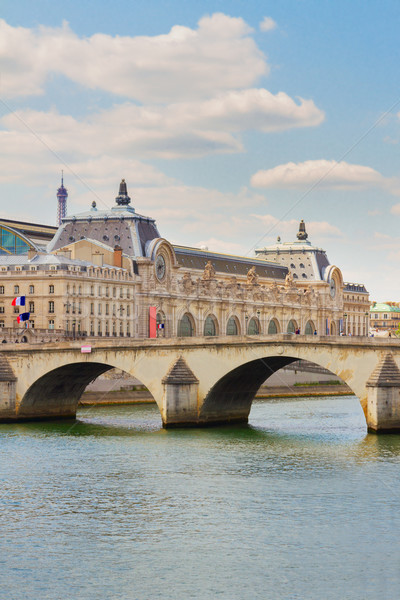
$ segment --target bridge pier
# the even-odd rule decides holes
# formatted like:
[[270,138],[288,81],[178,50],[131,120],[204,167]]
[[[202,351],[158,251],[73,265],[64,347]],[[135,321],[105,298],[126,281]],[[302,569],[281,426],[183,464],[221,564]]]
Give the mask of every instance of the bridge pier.
[[196,426],[198,423],[198,394],[199,382],[182,357],[179,357],[162,381],[163,389],[163,394],[161,410],[163,425],[166,428],[185,426]]
[[3,421],[15,420],[16,416],[16,384],[17,380],[7,360],[2,357],[0,359],[0,422]]
[[366,418],[367,420],[368,431],[378,433],[400,432],[400,371],[395,362],[392,353],[387,353],[381,357],[377,366],[371,375],[366,385],[368,391],[367,410]]

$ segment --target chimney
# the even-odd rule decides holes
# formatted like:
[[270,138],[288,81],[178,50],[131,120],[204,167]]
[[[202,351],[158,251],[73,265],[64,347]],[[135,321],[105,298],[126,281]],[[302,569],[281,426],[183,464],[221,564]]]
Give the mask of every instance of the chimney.
[[114,266],[117,267],[122,268],[122,248],[118,245],[114,247]]

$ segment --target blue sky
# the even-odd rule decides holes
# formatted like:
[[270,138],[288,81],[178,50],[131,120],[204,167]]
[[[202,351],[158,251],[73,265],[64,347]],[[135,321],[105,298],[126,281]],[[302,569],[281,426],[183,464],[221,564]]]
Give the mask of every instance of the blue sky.
[[400,278],[396,277],[400,254],[400,105],[398,28],[400,9],[398,1],[287,0],[283,2],[227,1],[222,2],[154,1],[4,1],[0,17],[0,180],[3,216],[55,223],[56,193],[62,168],[69,193],[68,213],[84,211],[95,199],[101,207],[113,205],[120,179],[125,176],[136,212],[155,217],[161,234],[172,242],[249,255],[253,249],[273,242],[279,234],[285,242],[295,238],[298,220],[305,218],[312,243],[326,249],[331,262],[341,267],[345,280],[365,283],[373,300],[400,300]]

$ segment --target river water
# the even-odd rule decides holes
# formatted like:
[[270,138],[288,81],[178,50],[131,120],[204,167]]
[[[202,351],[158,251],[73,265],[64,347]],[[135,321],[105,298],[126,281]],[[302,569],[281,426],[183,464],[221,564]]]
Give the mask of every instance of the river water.
[[359,402],[353,397],[254,402],[248,425],[194,430],[163,430],[156,406],[90,407],[80,410],[77,421],[42,422],[0,426],[0,600],[103,600],[162,599],[290,600],[399,599],[400,591],[400,435],[368,435]]

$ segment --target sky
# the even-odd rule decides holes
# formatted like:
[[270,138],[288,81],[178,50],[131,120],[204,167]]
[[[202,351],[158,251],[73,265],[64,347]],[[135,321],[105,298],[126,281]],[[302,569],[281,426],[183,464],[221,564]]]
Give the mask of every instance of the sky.
[[86,211],[94,200],[100,209],[113,206],[121,178],[125,178],[135,211],[156,219],[161,236],[176,244],[204,247],[214,251],[253,256],[254,249],[273,244],[280,235],[283,241],[294,241],[300,219],[305,219],[311,243],[326,250],[331,263],[341,268],[345,281],[365,284],[373,301],[400,300],[400,111],[399,42],[400,4],[397,0],[287,0],[281,2],[246,0],[207,1],[77,0],[3,0],[0,12],[0,192],[2,217],[56,225],[56,193],[63,169],[68,195],[68,215]]

